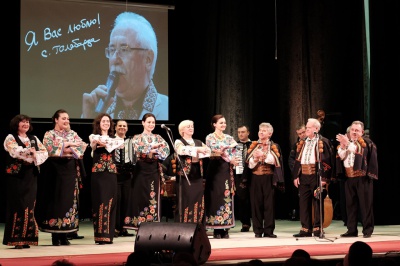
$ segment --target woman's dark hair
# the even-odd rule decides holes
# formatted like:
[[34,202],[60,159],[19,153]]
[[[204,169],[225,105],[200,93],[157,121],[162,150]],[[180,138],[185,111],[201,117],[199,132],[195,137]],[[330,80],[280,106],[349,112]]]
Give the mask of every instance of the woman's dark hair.
[[66,110],[62,109],[58,109],[53,115],[52,118],[53,126],[57,125],[56,124],[56,121],[54,121],[60,117],[60,114],[65,113],[69,114],[68,113]]
[[93,122],[93,134],[101,134],[101,130],[100,125],[101,119],[106,116],[107,117],[109,118],[110,122],[110,127],[108,130],[108,136],[112,137],[114,136],[115,128],[114,122],[109,114],[105,113],[101,113],[97,115]]
[[18,114],[11,119],[10,124],[10,131],[13,133],[18,133],[19,123],[24,120],[26,120],[30,122],[30,127],[28,131],[29,132],[31,132],[33,129],[33,127],[31,123],[31,118],[29,116],[22,114]]
[[212,124],[217,123],[218,120],[222,118],[223,118],[225,117],[221,114],[217,114],[213,116],[211,120],[211,127],[214,131],[215,130],[215,126]]
[[150,113],[145,113],[147,114],[144,114],[142,118],[142,122],[145,122],[148,117],[153,117],[156,122],[156,118],[154,114]]

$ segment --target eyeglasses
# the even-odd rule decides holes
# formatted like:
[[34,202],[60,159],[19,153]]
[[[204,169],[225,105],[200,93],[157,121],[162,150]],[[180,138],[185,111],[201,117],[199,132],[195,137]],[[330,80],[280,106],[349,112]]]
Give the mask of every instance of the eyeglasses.
[[147,50],[149,49],[141,48],[132,48],[128,46],[120,46],[119,48],[111,47],[109,47],[105,48],[105,54],[106,58],[110,58],[111,57],[118,51],[118,53],[120,57],[124,57],[128,56],[131,51],[134,50]]

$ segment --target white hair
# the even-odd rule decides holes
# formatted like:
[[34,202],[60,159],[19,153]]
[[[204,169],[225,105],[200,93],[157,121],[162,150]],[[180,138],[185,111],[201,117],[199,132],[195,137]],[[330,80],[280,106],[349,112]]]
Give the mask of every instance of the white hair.
[[157,58],[158,53],[157,42],[157,38],[154,30],[152,26],[148,20],[142,16],[138,14],[131,12],[127,11],[119,14],[116,18],[114,23],[114,27],[111,32],[111,33],[118,27],[124,27],[132,29],[136,32],[136,42],[142,47],[140,48],[145,48],[153,51],[154,57],[151,68],[150,73],[150,78],[152,79],[154,74]]

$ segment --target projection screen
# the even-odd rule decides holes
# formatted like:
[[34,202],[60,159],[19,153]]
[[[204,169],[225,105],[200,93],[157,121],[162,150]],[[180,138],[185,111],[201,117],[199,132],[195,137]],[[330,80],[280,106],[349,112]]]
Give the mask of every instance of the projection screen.
[[21,0],[20,29],[20,112],[35,118],[49,118],[58,109],[62,108],[67,110],[71,118],[80,118],[82,113],[82,93],[89,93],[100,84],[105,84],[109,73],[109,60],[105,55],[105,48],[109,46],[111,28],[117,15],[125,11],[132,11],[145,17],[152,25],[155,31],[158,43],[158,55],[153,80],[154,85],[159,93],[168,95],[168,10],[174,7],[168,6],[130,3],[111,1],[98,1],[82,0],[78,1],[66,0]]

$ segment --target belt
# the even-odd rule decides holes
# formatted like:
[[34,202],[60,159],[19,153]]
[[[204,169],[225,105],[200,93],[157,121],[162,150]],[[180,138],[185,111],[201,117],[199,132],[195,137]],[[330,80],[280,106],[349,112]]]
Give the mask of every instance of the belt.
[[208,158],[210,158],[210,160],[218,160],[223,158],[220,156],[212,156]]
[[258,165],[254,168],[253,169],[252,173],[255,175],[269,175],[273,174],[273,169],[272,165],[263,163],[264,164],[256,164]]
[[312,175],[316,173],[315,168],[315,164],[301,164],[302,170],[302,174],[308,175]]
[[60,160],[71,159],[75,159],[75,158],[71,156],[67,156],[61,157],[63,156],[59,157],[61,156],[52,156],[48,157],[48,159],[55,160]]
[[358,170],[354,171],[353,168],[354,167],[346,167],[345,169],[346,173],[346,177],[350,178],[354,178],[364,176],[365,174],[362,170]]
[[123,171],[130,171],[134,170],[135,166],[136,165],[125,163],[127,164],[116,164],[118,170]]
[[149,157],[144,158],[138,157],[137,159],[138,161],[151,162],[155,162],[159,160],[155,158],[147,158]]

